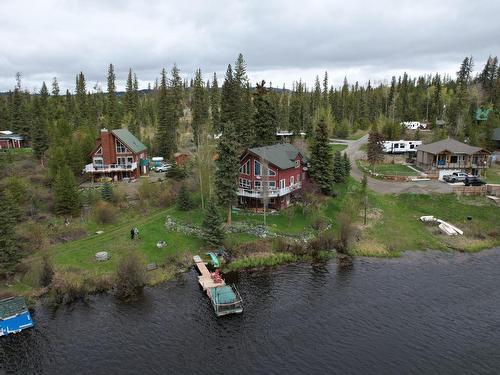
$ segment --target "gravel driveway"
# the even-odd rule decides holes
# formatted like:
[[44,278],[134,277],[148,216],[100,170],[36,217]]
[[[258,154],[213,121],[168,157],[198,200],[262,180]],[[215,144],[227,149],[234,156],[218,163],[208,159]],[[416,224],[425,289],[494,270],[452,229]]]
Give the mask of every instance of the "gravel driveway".
[[[378,193],[385,194],[389,194],[416,193],[420,194],[441,193],[450,193],[453,191],[453,187],[445,183],[436,180],[412,182],[406,182],[388,181],[380,180],[368,177],[368,184],[369,188]],[[357,140],[340,140],[332,139],[331,142],[334,143],[347,144],[348,146],[345,151],[349,157],[352,165],[351,176],[358,181],[361,181],[362,177],[362,173],[357,166],[355,161],[362,158],[365,154],[360,148],[360,147],[368,142],[368,135],[366,135]]]

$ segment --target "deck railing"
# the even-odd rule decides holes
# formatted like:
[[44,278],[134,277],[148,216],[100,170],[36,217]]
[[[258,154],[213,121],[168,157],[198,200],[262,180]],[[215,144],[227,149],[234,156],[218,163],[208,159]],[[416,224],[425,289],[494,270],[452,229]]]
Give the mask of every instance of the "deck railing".
[[[301,188],[301,182],[299,182],[284,188],[277,188],[269,187],[267,190],[267,197],[272,198],[286,195],[292,192]],[[248,189],[240,187],[238,191],[238,196],[242,196],[254,198],[261,198],[265,195],[262,187],[255,189]]]
[[102,165],[90,163],[85,166],[85,172],[87,173],[102,172],[125,171],[132,171],[136,169],[137,167],[137,163],[133,162],[135,163],[121,164],[107,164],[109,165],[102,164]]

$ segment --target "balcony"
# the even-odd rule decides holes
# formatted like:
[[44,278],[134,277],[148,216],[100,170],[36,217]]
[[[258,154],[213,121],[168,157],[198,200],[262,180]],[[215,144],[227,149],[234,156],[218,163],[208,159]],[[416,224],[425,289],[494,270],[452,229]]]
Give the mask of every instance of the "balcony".
[[[301,181],[288,187],[282,188],[282,189],[270,187],[267,191],[267,198],[274,198],[286,195],[294,191],[301,189]],[[254,189],[246,189],[240,187],[238,190],[238,196],[241,196],[253,198],[263,198],[264,193],[262,188]]]
[[123,164],[111,164],[107,165],[103,164],[95,164],[91,163],[86,165],[84,171],[86,173],[104,173],[113,172],[134,171],[137,167],[137,163],[133,163]]

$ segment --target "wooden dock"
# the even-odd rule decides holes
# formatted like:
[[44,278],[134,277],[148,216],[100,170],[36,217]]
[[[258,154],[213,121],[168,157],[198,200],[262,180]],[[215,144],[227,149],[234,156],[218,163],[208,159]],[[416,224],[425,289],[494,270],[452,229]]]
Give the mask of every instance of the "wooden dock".
[[200,256],[196,255],[193,258],[194,262],[200,273],[200,276],[198,276],[198,280],[204,291],[210,288],[224,286],[225,284],[224,280],[221,282],[215,282],[210,272],[206,266],[204,261],[202,260]]

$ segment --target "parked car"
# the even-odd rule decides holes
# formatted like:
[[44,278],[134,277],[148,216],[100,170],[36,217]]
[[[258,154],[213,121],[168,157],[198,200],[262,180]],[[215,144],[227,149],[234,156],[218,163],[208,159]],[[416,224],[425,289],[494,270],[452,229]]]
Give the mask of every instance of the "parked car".
[[172,168],[172,165],[170,164],[163,164],[157,167],[156,168],[156,172],[160,173],[161,172],[166,172]]
[[463,182],[468,176],[468,174],[464,172],[455,172],[450,175],[447,175],[443,176],[443,180],[449,183]]
[[464,183],[465,186],[478,186],[485,185],[486,183],[486,182],[482,180],[477,176],[469,176],[465,178]]

